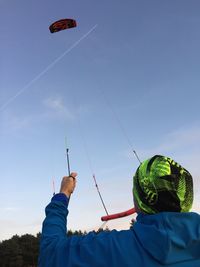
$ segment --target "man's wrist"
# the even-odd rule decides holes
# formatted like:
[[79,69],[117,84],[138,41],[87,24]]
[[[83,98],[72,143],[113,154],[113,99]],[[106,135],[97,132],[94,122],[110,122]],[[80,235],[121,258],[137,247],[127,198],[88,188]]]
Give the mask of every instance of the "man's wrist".
[[64,204],[68,205],[69,199],[69,198],[65,193],[61,192],[57,194],[56,194],[52,197],[51,201],[59,201],[64,203]]
[[60,194],[64,194],[67,198],[70,198],[71,194],[71,193],[64,191],[60,191]]

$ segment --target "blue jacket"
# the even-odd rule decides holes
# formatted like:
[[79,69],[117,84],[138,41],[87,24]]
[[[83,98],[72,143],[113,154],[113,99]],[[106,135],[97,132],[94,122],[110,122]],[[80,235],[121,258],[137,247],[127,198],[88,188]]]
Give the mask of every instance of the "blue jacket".
[[62,194],[58,194],[53,197],[51,202],[46,208],[46,218],[43,223],[42,233],[40,246],[39,267],[158,267],[162,266],[179,267],[200,267],[200,215],[192,212],[188,213],[163,212],[155,215],[146,215],[138,214],[137,221],[130,230],[103,232],[96,234],[92,232],[84,236],[77,236],[67,237],[66,232],[66,220],[68,213],[68,204],[69,200]]

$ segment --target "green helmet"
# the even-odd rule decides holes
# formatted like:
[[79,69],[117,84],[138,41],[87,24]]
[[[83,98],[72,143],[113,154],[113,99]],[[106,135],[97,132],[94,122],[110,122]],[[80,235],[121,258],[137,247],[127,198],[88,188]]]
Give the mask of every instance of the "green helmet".
[[145,213],[152,214],[164,211],[177,212],[187,212],[191,209],[193,201],[193,182],[191,174],[185,169],[177,163],[170,158],[161,155],[157,155],[141,163],[136,172],[134,178],[133,194],[135,203],[141,211]]

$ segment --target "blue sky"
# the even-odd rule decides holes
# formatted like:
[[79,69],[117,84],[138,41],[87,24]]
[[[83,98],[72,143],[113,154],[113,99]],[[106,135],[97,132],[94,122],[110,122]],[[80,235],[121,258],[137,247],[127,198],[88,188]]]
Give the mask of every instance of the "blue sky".
[[[94,172],[109,213],[126,210],[132,207],[132,177],[139,163],[132,153],[132,149],[136,150],[141,160],[148,158],[155,154],[162,154],[172,157],[190,171],[194,177],[195,197],[193,210],[200,212],[199,167],[200,156],[199,81],[200,56],[199,52],[200,42],[200,2],[196,0],[174,0],[162,1],[158,0],[96,1],[86,0],[60,1],[26,1],[0,0],[1,39],[0,60],[0,139],[1,155],[0,166],[1,170],[0,219],[0,240],[10,238],[13,234],[36,233],[41,230],[41,224],[44,217],[44,208],[48,203],[52,195],[52,180],[54,176],[57,192],[62,176],[68,174],[65,153],[65,136],[70,150],[71,169],[78,172],[78,184],[70,204],[69,228],[87,230],[96,228],[101,225],[100,217],[105,213],[100,202],[92,177]],[[48,28],[52,22],[62,18],[75,18],[79,27],[73,29],[51,34]],[[131,217],[108,224],[108,227],[127,228]]]

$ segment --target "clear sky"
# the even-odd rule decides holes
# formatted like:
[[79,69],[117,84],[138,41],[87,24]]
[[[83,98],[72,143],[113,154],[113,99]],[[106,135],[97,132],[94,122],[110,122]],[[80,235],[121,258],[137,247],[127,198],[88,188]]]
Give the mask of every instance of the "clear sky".
[[[41,224],[44,217],[44,209],[53,195],[52,182],[53,176],[57,192],[63,175],[67,175],[67,168],[65,152],[65,136],[70,152],[71,170],[79,172],[77,189],[71,198],[69,220],[69,228],[87,230],[101,226],[100,216],[105,214],[92,179],[94,172],[109,213],[122,211],[132,207],[132,177],[139,163],[131,150],[136,149],[141,161],[156,154],[161,154],[172,157],[190,171],[194,178],[195,198],[193,210],[200,213],[200,107],[199,73],[200,65],[200,0],[125,0],[98,1],[94,0],[45,0],[41,1],[29,0],[0,0],[0,34],[1,38],[0,49],[0,186],[0,240],[10,238],[13,234],[38,233],[41,229]],[[77,28],[51,34],[48,28],[52,22],[62,18],[74,18],[77,22]],[[127,228],[131,217],[111,223],[107,227]]]

